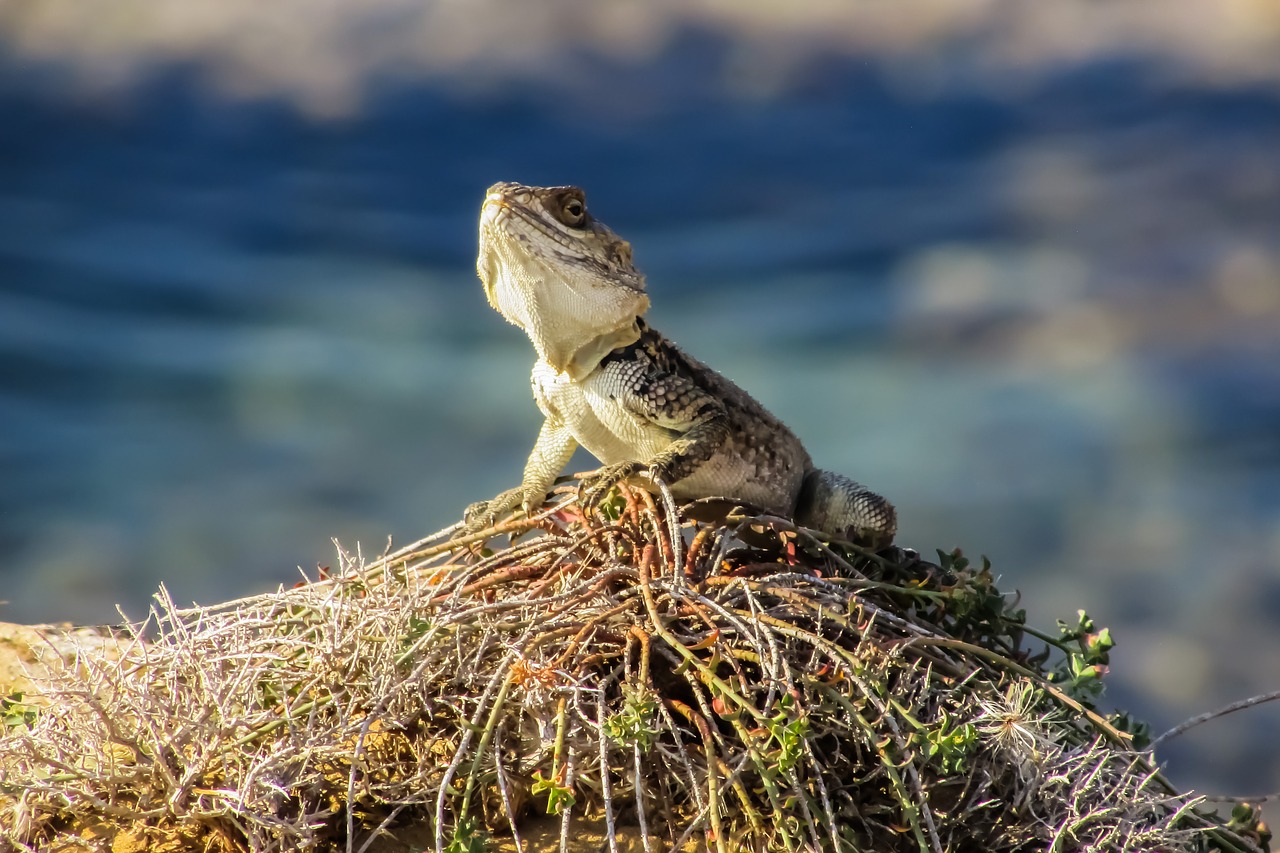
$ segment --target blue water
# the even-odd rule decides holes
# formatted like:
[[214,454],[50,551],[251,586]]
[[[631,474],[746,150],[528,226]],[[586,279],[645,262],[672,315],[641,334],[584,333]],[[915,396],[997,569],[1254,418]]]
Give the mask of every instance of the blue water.
[[[0,554],[0,620],[103,622],[142,615],[160,581],[181,601],[235,598],[297,579],[297,567],[335,562],[331,538],[370,554],[452,523],[466,504],[515,483],[539,422],[526,385],[532,353],[521,335],[487,308],[472,269],[481,191],[495,180],[584,185],[595,213],[631,239],[653,295],[652,323],[748,388],[797,428],[819,463],[869,482],[899,504],[903,544],[986,553],[1043,627],[1083,606],[1119,639],[1111,696],[1161,725],[1280,683],[1280,275],[1280,94],[1275,89],[1197,85],[1156,65],[1124,58],[1047,71],[1012,88],[961,75],[927,92],[904,89],[876,64],[827,56],[771,97],[745,97],[710,72],[724,46],[692,35],[638,67],[600,60],[574,85],[525,82],[477,95],[455,78],[382,80],[359,113],[339,121],[308,119],[285,100],[230,101],[209,92],[198,69],[158,67],[137,90],[107,99],[69,97],[14,60],[0,68]],[[1170,748],[1175,779],[1211,791],[1246,793],[1280,786],[1280,713],[1264,710]]]

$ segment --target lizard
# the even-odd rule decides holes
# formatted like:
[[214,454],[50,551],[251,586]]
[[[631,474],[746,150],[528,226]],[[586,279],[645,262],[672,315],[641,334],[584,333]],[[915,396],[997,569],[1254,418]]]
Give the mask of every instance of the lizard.
[[800,440],[786,425],[732,381],[684,352],[643,319],[650,304],[644,275],[634,265],[631,245],[588,212],[584,191],[574,186],[540,187],[501,181],[488,189],[481,209],[477,271],[490,306],[527,335],[538,355],[531,377],[534,399],[545,417],[518,487],[467,507],[466,527],[477,530],[518,506],[530,515],[542,505],[552,484],[580,445],[604,464],[584,485],[583,500],[591,504],[624,479],[653,490],[660,478],[678,500],[719,497],[745,502],[837,538],[882,547],[891,544],[897,527],[896,510],[885,498],[845,476],[816,468]]

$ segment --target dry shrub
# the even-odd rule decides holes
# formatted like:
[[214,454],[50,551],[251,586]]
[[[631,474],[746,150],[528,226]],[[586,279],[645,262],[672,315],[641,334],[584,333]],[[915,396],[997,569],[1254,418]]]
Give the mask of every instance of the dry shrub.
[[[533,520],[515,519],[483,534],[440,542],[451,530],[367,564],[345,553],[338,572],[279,592],[211,607],[179,610],[162,590],[148,620],[128,627],[121,661],[88,655],[46,685],[43,711],[8,702],[9,730],[0,740],[0,845],[21,849],[203,850],[391,849],[387,840],[410,828],[436,850],[557,849],[846,851],[1262,850],[1256,819],[1226,826],[1165,783],[1124,719],[1103,719],[1089,703],[1110,643],[1086,618],[1053,636],[1031,633],[986,570],[953,553],[932,564],[898,548],[876,554],[823,540],[787,521],[705,502],[684,508],[626,489],[585,518],[571,498]],[[505,532],[514,543],[491,554],[484,545]],[[550,834],[536,815],[558,815]]]

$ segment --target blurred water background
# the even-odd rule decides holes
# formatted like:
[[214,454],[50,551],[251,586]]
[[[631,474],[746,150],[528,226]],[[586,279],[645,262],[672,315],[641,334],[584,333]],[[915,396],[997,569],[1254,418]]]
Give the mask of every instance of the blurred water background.
[[[515,484],[540,420],[526,386],[531,347],[486,306],[472,268],[481,192],[494,180],[582,184],[597,215],[631,240],[654,297],[653,324],[749,389],[796,428],[820,464],[865,480],[899,504],[902,544],[986,553],[1043,628],[1084,607],[1119,640],[1108,696],[1162,728],[1226,702],[1280,685],[1280,7],[1265,0],[1068,0],[883,3],[629,2],[187,2],[7,0],[0,4],[0,554],[0,620],[102,623],[142,615],[161,580],[179,601],[213,602],[295,581],[298,567],[334,563],[331,536],[371,554],[452,523],[466,504]],[[1280,788],[1280,711],[1263,708],[1192,733],[1165,749],[1174,781],[1209,792],[1247,794]]]

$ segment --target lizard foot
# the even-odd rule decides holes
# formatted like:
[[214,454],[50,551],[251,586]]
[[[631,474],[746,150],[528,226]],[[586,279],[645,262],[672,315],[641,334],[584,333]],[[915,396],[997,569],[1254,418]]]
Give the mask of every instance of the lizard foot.
[[464,533],[474,533],[496,524],[498,520],[518,506],[522,507],[527,515],[531,515],[541,506],[546,493],[520,486],[501,493],[493,499],[478,501],[469,505],[464,512]]
[[648,469],[642,462],[628,461],[603,467],[580,484],[580,501],[584,511],[595,507],[602,502],[616,485],[634,475]]

